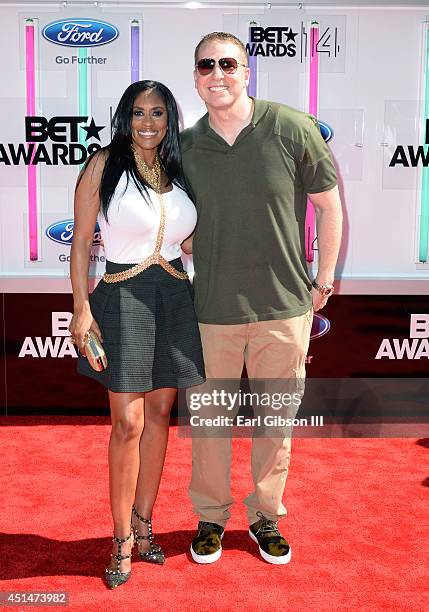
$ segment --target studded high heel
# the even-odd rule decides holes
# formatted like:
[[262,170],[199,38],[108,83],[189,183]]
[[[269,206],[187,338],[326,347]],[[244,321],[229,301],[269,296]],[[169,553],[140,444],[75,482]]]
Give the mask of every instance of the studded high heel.
[[111,557],[117,560],[117,567],[113,570],[106,567],[105,574],[105,578],[108,585],[111,589],[115,588],[125,583],[129,579],[131,574],[131,570],[127,572],[120,572],[120,564],[122,560],[130,558],[131,559],[132,548],[134,545],[134,541],[131,548],[130,553],[126,555],[122,555],[122,544],[126,542],[130,539],[133,534],[132,529],[129,536],[123,539],[117,538],[114,534],[112,541],[117,543],[118,547],[117,553],[116,555],[112,553]]
[[139,557],[143,561],[158,564],[163,564],[165,561],[165,556],[160,545],[153,542],[152,523],[151,518],[147,519],[143,518],[136,510],[134,505],[132,509],[132,514],[141,522],[148,525],[148,536],[139,535],[138,529],[135,525],[131,525],[134,531],[134,541],[138,544],[139,540],[148,540],[150,545],[150,549],[144,553],[138,548]]

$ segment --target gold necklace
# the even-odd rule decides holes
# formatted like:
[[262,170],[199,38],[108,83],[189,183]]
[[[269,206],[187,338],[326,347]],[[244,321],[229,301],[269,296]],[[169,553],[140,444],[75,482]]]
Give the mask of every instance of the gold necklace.
[[161,167],[159,157],[157,152],[154,161],[152,169],[146,164],[144,160],[137,152],[136,148],[132,144],[131,146],[138,171],[141,176],[146,183],[159,194],[161,193]]

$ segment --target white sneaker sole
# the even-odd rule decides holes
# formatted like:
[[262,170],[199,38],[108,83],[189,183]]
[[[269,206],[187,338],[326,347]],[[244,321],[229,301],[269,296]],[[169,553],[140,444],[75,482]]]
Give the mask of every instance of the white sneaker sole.
[[[190,551],[193,559],[196,563],[203,564],[209,564],[217,561],[221,557],[222,551],[222,547],[214,553],[207,555],[200,555],[196,553],[193,549],[191,544]],[[224,535],[224,531],[220,536],[222,541]]]
[[262,549],[261,548],[256,537],[249,528],[249,536],[254,542],[258,544],[259,551],[260,555],[263,559],[269,563],[274,564],[286,564],[290,562],[291,558],[291,548],[289,548],[289,552],[285,555],[281,556],[274,556],[269,554]]

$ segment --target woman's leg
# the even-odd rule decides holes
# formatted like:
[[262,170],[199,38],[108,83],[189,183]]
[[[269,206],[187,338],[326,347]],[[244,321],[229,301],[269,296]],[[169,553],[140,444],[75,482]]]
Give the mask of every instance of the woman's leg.
[[[129,535],[131,511],[134,499],[139,469],[139,444],[144,426],[144,399],[142,394],[134,393],[116,393],[109,390],[109,395],[112,425],[109,447],[109,468],[110,500],[115,536],[122,539]],[[130,554],[134,538],[130,539],[122,545],[122,555]],[[131,566],[131,559],[121,561],[120,568],[121,573],[129,571]],[[116,559],[111,558],[110,569],[116,569]],[[113,543],[113,554],[117,554],[118,544]]]
[[[138,513],[145,518],[151,518],[153,508],[157,495],[164,463],[169,431],[170,412],[177,392],[176,388],[164,388],[145,393],[144,415],[145,421],[144,429],[140,442],[140,467],[135,497],[135,506]],[[138,530],[139,535],[148,536],[148,526],[138,521],[134,518],[134,523]],[[147,540],[139,540],[139,547],[142,553],[149,550],[151,546]]]

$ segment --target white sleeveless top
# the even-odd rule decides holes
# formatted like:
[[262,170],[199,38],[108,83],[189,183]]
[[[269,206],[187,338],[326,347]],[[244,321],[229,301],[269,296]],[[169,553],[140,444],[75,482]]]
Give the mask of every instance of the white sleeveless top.
[[[154,190],[148,188],[148,194],[150,201],[144,199],[130,177],[126,190],[126,176],[125,171],[119,181],[110,203],[108,211],[108,223],[100,212],[98,219],[107,260],[116,263],[138,263],[154,253],[160,221],[160,205],[158,196]],[[192,202],[183,190],[173,185],[173,190],[162,195],[166,213],[166,221],[164,239],[160,253],[168,262],[181,256],[181,242],[191,234],[196,224],[197,218],[197,212]]]

